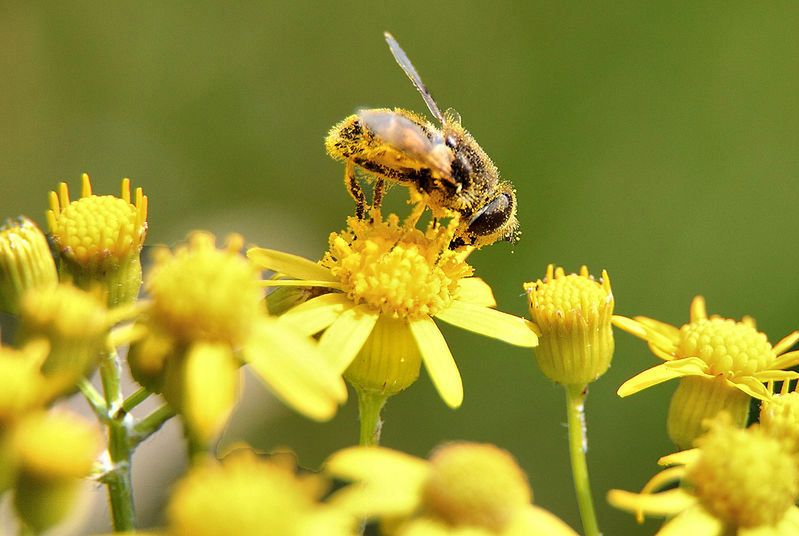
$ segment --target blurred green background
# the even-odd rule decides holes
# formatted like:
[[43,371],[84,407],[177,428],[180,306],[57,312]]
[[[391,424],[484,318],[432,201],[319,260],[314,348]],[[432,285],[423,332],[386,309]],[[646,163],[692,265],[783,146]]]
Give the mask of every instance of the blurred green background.
[[[799,5],[792,2],[563,2],[493,3],[420,1],[397,4],[385,2],[194,2],[109,4],[100,2],[0,3],[0,216],[25,213],[42,223],[48,191],[65,179],[77,196],[81,172],[90,172],[96,193],[118,193],[119,180],[126,175],[150,197],[150,244],[176,244],[192,229],[243,233],[249,242],[317,258],[324,252],[328,232],[339,229],[354,206],[342,186],[342,166],[325,156],[322,140],[330,126],[361,106],[400,106],[426,113],[423,102],[389,55],[381,33],[390,29],[406,50],[442,108],[457,108],[465,125],[517,189],[523,238],[514,248],[503,242],[471,256],[478,273],[493,286],[501,310],[526,314],[521,283],[541,277],[548,263],[610,271],[619,314],[651,316],[678,325],[687,321],[690,298],[704,293],[710,311],[736,318],[750,313],[773,343],[798,326],[799,70]],[[511,451],[529,473],[537,502],[581,530],[570,481],[562,390],[540,376],[530,352],[443,326],[463,376],[466,396],[462,409],[451,411],[440,401],[427,377],[388,403],[382,444],[422,456],[443,440],[491,441]],[[671,451],[664,420],[673,382],[621,401],[614,392],[625,379],[657,362],[642,343],[619,332],[613,368],[591,388],[588,400],[589,462],[600,524],[607,535],[652,534],[656,521],[638,529],[631,516],[608,508],[603,495],[612,487],[636,490],[657,470],[656,458]],[[264,450],[282,445],[294,448],[304,466],[315,467],[331,452],[358,439],[354,399],[329,424],[315,424],[285,410],[254,383],[226,434],[226,442],[243,437]],[[139,508],[146,524],[157,523],[166,483],[139,489],[158,501]],[[137,455],[137,481],[145,471],[178,474],[181,462],[154,455],[158,469],[148,469],[145,453]],[[92,530],[104,530],[104,513],[99,508]],[[397,187],[389,196],[400,200],[405,193]]]

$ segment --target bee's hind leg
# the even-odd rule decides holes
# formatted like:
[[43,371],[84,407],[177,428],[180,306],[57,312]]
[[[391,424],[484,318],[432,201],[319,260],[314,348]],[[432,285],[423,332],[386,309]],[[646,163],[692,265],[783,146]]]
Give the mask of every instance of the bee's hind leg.
[[383,197],[385,192],[385,182],[383,178],[377,178],[375,182],[373,193],[373,201],[372,205],[374,208],[378,208],[381,206]]
[[346,188],[355,201],[356,205],[355,215],[359,219],[363,219],[365,213],[366,199],[362,189],[357,179],[353,162],[348,160],[345,167],[345,175],[344,179]]

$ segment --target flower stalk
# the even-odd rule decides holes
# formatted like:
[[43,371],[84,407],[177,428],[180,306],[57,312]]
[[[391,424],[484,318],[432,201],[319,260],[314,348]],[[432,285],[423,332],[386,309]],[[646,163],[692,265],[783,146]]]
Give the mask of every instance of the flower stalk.
[[356,389],[358,397],[358,401],[360,421],[360,427],[359,444],[362,446],[377,446],[380,442],[382,427],[381,413],[388,396],[360,389]]
[[587,384],[564,386],[566,392],[569,447],[572,472],[575,490],[584,531],[586,536],[599,536],[600,534],[593,503],[586,458],[587,446],[586,421],[585,423],[584,403],[587,392]]

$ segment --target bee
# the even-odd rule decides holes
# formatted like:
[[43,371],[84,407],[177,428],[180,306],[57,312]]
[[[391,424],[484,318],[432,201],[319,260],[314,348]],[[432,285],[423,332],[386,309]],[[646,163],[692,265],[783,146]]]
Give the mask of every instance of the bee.
[[334,159],[345,162],[345,185],[356,203],[356,215],[362,219],[369,207],[355,171],[363,170],[375,180],[372,207],[380,207],[386,182],[400,184],[412,190],[412,199],[418,199],[431,209],[434,218],[445,217],[457,212],[460,221],[450,245],[452,249],[466,245],[481,247],[502,239],[515,242],[519,234],[516,212],[517,203],[514,189],[510,183],[499,179],[499,171],[485,152],[462,126],[459,115],[453,109],[442,113],[404,51],[392,35],[386,32],[385,38],[393,56],[423,98],[430,112],[440,125],[436,125],[416,113],[398,108],[363,109],[341,121],[331,129],[325,141],[327,153]]

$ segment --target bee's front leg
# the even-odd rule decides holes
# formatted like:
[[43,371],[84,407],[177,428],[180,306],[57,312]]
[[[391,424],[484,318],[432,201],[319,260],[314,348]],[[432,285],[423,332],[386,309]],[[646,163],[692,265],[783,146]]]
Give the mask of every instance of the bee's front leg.
[[375,182],[373,193],[373,202],[372,206],[375,208],[379,208],[382,203],[382,199],[385,192],[385,182],[383,178],[377,178]]
[[363,219],[365,213],[366,201],[365,196],[356,176],[354,164],[351,160],[346,160],[344,181],[347,189],[355,201],[356,205],[356,209],[355,214],[358,219]]

